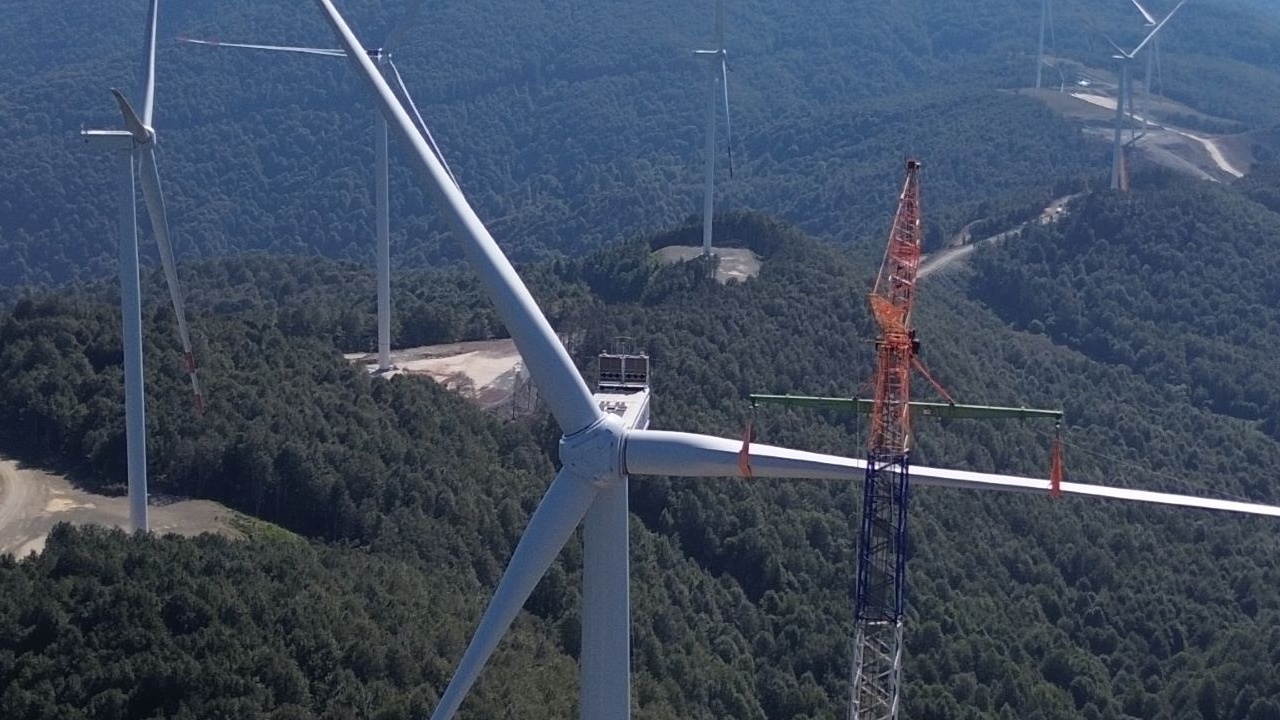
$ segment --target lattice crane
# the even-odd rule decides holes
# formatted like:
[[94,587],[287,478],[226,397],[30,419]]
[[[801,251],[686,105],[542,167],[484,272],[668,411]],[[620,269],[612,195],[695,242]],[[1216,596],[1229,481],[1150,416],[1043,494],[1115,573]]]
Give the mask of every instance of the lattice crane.
[[906,518],[909,494],[910,376],[919,346],[910,323],[922,247],[919,176],[920,162],[907,160],[906,175],[886,252],[869,301],[878,327],[877,362],[868,446],[854,604],[855,631],[851,717],[857,720],[897,718],[905,610]]
[[[906,161],[906,174],[885,255],[869,300],[879,334],[876,343],[877,362],[873,399],[761,395],[751,395],[752,403],[765,402],[804,407],[847,409],[871,415],[853,607],[855,624],[850,709],[850,720],[894,720],[898,717],[905,609],[907,513],[910,489],[909,475],[912,416],[960,418],[1052,418],[1061,423],[1062,411],[956,404],[941,386],[932,378],[918,358],[919,345],[911,320],[923,240],[919,176],[921,164],[913,159]],[[909,381],[914,367],[946,398],[947,403],[911,402]],[[1051,492],[1057,496],[1063,473],[1061,440],[1056,438],[1052,447]]]

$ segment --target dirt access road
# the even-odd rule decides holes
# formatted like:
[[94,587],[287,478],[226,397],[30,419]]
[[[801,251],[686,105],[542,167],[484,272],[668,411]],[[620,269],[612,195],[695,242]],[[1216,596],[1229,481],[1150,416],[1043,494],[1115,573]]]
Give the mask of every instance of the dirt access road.
[[[1245,172],[1230,161],[1226,156],[1218,140],[1214,138],[1205,136],[1170,125],[1158,123],[1153,120],[1148,122],[1147,133],[1154,143],[1161,146],[1170,146],[1168,138],[1160,139],[1160,133],[1166,133],[1189,140],[1201,147],[1218,170],[1237,179],[1243,177]],[[1116,108],[1116,98],[1087,93],[1077,93],[1069,93],[1077,99],[1105,109],[1113,113]],[[1139,113],[1131,116],[1135,122],[1143,122],[1144,118]],[[1209,179],[1218,180],[1210,175]]]
[[[19,557],[41,552],[49,532],[60,521],[78,525],[89,524],[128,529],[128,498],[99,495],[75,488],[65,477],[23,466],[12,460],[0,457],[0,554],[13,554]],[[231,522],[236,513],[217,503],[200,500],[182,500],[171,502],[159,502],[153,497],[149,514],[152,531],[158,534],[175,533],[190,537],[209,531],[238,538]]]
[[1048,204],[1034,221],[1025,222],[998,234],[973,242],[968,233],[972,223],[960,231],[952,241],[952,246],[924,256],[917,277],[922,279],[930,275],[944,270],[955,263],[969,256],[978,245],[993,244],[1020,232],[1031,222],[1042,224],[1056,222],[1066,212],[1067,204],[1084,194],[1078,193],[1056,198]]

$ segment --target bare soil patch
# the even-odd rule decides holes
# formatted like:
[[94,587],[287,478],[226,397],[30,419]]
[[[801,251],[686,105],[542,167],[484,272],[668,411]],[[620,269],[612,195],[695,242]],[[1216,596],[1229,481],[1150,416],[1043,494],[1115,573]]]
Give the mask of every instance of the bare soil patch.
[[[63,476],[24,466],[0,456],[0,554],[12,554],[21,557],[33,552],[41,552],[49,532],[59,521],[79,525],[88,524],[129,529],[128,498],[99,495],[75,487]],[[231,525],[237,513],[213,501],[154,497],[148,511],[152,532],[159,534],[173,533],[185,536],[194,536],[209,532],[237,538],[242,535]]]
[[[383,374],[388,377],[401,374],[427,376],[449,389],[459,393],[486,409],[497,409],[515,402],[520,405],[525,396],[532,396],[533,392],[528,375],[512,339],[473,341],[418,347],[392,351],[393,370]],[[344,356],[349,360],[366,364],[372,372],[376,372],[376,355],[358,353]]]
[[[758,275],[762,262],[757,254],[748,249],[726,247],[713,249],[713,254],[719,259],[715,279],[722,284],[731,280],[742,281]],[[702,253],[702,246],[668,246],[658,250],[653,254],[661,264],[670,264],[687,261],[700,257]]]

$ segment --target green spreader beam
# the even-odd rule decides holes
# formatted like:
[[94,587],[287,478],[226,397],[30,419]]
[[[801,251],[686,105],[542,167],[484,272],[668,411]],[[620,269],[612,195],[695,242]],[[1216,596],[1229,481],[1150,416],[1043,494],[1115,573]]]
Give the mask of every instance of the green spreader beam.
[[[1016,419],[1049,418],[1061,422],[1064,415],[1062,410],[940,403],[911,401],[909,405],[912,417],[962,418],[971,419]],[[789,407],[844,410],[864,414],[870,414],[874,403],[872,399],[786,395],[753,394],[749,396],[753,406],[760,404],[777,404]]]

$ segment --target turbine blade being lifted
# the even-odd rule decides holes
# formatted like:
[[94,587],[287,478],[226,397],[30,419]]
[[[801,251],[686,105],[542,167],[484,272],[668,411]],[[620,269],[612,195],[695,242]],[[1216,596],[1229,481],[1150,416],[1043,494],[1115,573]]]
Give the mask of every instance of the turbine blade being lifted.
[[357,75],[365,81],[389,124],[408,145],[440,209],[512,337],[522,358],[564,434],[570,435],[601,421],[603,414],[573,362],[522,281],[459,189],[455,186],[401,104],[330,0],[316,0],[344,47]]
[[156,53],[157,37],[158,11],[159,0],[152,0],[148,15],[146,31],[147,35],[145,52],[142,115],[141,119],[143,124],[148,128],[152,127],[152,119],[154,102]]
[[219,41],[179,37],[179,42],[204,45],[214,47],[230,47],[310,54],[327,56],[342,57],[346,55],[345,51],[340,49],[266,45],[237,43],[227,43]]
[[600,490],[595,485],[562,469],[553,482],[531,518],[467,649],[431,720],[446,720],[454,715],[508,628],[537,584],[590,508]]
[[429,128],[425,122],[411,96],[394,62],[388,59],[387,63],[391,70],[399,90],[401,98],[412,112],[412,116],[416,123],[419,131],[427,141],[433,153],[453,182],[454,186],[458,186],[457,180],[447,162],[443,156]]
[[[1182,507],[1216,510],[1245,514],[1280,517],[1280,507],[1244,502],[1140,490],[1074,482],[1064,482],[1059,486],[1063,495],[1125,500]],[[1048,495],[1051,489],[1051,480],[918,466],[911,466],[910,471],[911,485],[973,489],[987,489]]]
[[687,477],[739,477],[744,475],[743,467],[749,463],[751,477],[845,480],[860,479],[865,467],[865,460],[848,458],[764,445],[750,445],[743,459],[743,441],[691,433],[654,430],[632,430],[627,435],[624,453],[625,472],[630,475],[661,475]]
[[[742,477],[739,463],[742,446],[740,441],[688,433],[648,430],[634,430],[628,433],[624,454],[625,470],[629,475],[662,475],[682,477]],[[749,446],[751,476],[756,477],[811,479],[860,480],[866,464],[863,460],[753,444]],[[1059,487],[1063,495],[1124,500],[1265,516],[1280,517],[1280,507],[1261,504],[1063,481]],[[1048,495],[1051,490],[1051,480],[913,465],[910,469],[911,484],[915,486],[1007,491]]]
[[723,91],[723,98],[726,117],[726,140],[730,178],[732,178],[734,173],[733,158],[733,141],[727,81],[727,62],[723,54],[721,56],[721,84]]
[[422,4],[422,0],[409,0],[409,9],[389,34],[382,47],[383,52],[388,52],[399,45],[402,41],[407,32],[415,23],[421,9]]
[[193,352],[169,234],[166,213],[158,170],[154,156],[154,144],[146,146],[141,150],[139,172],[144,197],[156,239],[166,280],[176,317],[184,355],[184,366],[190,377],[194,398],[199,411],[203,411],[203,399],[198,380],[195,357]]

